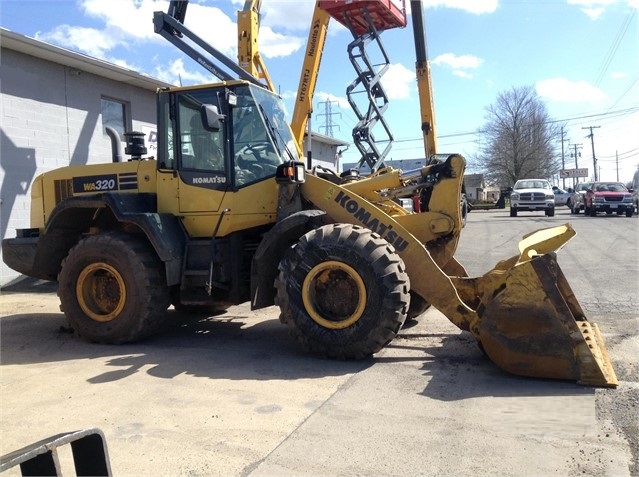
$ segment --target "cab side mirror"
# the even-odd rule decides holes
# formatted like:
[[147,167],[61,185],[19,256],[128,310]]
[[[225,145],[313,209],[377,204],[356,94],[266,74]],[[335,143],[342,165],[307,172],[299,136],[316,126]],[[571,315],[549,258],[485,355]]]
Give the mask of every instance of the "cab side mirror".
[[203,104],[201,110],[202,122],[205,128],[209,131],[216,132],[220,130],[223,122],[226,116],[220,113],[217,106],[209,104]]

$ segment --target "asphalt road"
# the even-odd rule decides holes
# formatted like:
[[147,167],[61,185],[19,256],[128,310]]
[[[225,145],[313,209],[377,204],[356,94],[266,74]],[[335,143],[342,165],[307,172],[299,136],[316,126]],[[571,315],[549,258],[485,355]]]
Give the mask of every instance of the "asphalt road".
[[[188,319],[171,312],[176,319],[164,333],[142,343],[119,346],[94,345],[80,341],[67,332],[53,287],[40,285],[4,291],[0,297],[0,456],[54,434],[96,427],[105,434],[113,476],[276,476],[284,475],[379,476],[436,475],[459,476],[635,476],[639,474],[638,426],[639,418],[639,233],[638,218],[570,216],[567,208],[559,208],[553,219],[534,212],[510,219],[507,210],[470,213],[456,256],[473,277],[485,273],[499,261],[516,254],[520,237],[535,229],[570,222],[579,234],[558,253],[558,260],[589,320],[599,324],[621,385],[616,389],[597,389],[561,381],[522,378],[503,373],[484,357],[473,340],[432,308],[373,359],[359,362],[319,360],[301,353],[278,320],[277,308],[253,312],[243,305],[213,319]],[[70,452],[60,448],[63,470],[71,464]],[[17,467],[4,475],[20,475]]]

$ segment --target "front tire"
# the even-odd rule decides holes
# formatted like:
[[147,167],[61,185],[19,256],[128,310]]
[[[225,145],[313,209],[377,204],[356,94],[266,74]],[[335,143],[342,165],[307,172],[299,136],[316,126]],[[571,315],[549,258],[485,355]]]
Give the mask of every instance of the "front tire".
[[329,224],[309,232],[303,236],[279,264],[280,275],[276,281],[277,303],[281,310],[280,320],[288,326],[290,332],[306,350],[324,357],[344,359],[360,359],[378,352],[397,335],[407,316],[410,301],[409,280],[402,260],[388,243],[376,234],[362,227],[348,224]]
[[62,263],[61,271],[58,277],[59,284],[58,291],[62,309],[70,326],[79,335],[87,340],[101,343],[118,344],[140,340],[158,329],[163,320],[170,298],[162,263],[148,243],[143,240],[124,234],[108,233],[84,238],[73,247]]
[[512,208],[511,206],[510,211],[510,217],[517,217],[517,208]]

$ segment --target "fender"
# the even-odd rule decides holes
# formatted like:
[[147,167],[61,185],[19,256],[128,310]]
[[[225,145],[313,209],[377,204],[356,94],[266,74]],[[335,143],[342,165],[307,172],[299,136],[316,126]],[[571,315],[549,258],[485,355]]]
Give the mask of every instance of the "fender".
[[265,234],[253,257],[251,267],[251,309],[258,309],[273,305],[275,294],[274,282],[278,274],[278,264],[287,249],[298,241],[300,237],[311,230],[330,222],[324,211],[316,210],[305,210],[293,214],[280,221]]
[[75,245],[92,224],[105,225],[99,223],[99,213],[101,209],[108,209],[117,223],[137,226],[148,239],[161,260],[165,263],[168,286],[179,284],[184,250],[188,237],[179,219],[170,214],[161,214],[156,212],[156,194],[139,194],[105,193],[95,195],[68,198],[57,205],[52,212],[42,235],[39,239],[34,259],[33,268],[55,280],[62,261],[71,247]]

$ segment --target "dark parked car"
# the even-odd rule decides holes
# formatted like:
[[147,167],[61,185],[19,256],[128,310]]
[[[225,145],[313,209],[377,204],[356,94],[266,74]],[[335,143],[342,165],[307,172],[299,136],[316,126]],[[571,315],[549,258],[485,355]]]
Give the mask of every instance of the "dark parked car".
[[625,213],[626,217],[632,217],[634,211],[634,207],[631,194],[624,184],[619,182],[593,182],[586,192],[584,198],[584,211],[586,215],[595,216],[599,212],[604,212],[608,215],[615,213],[620,216]]

